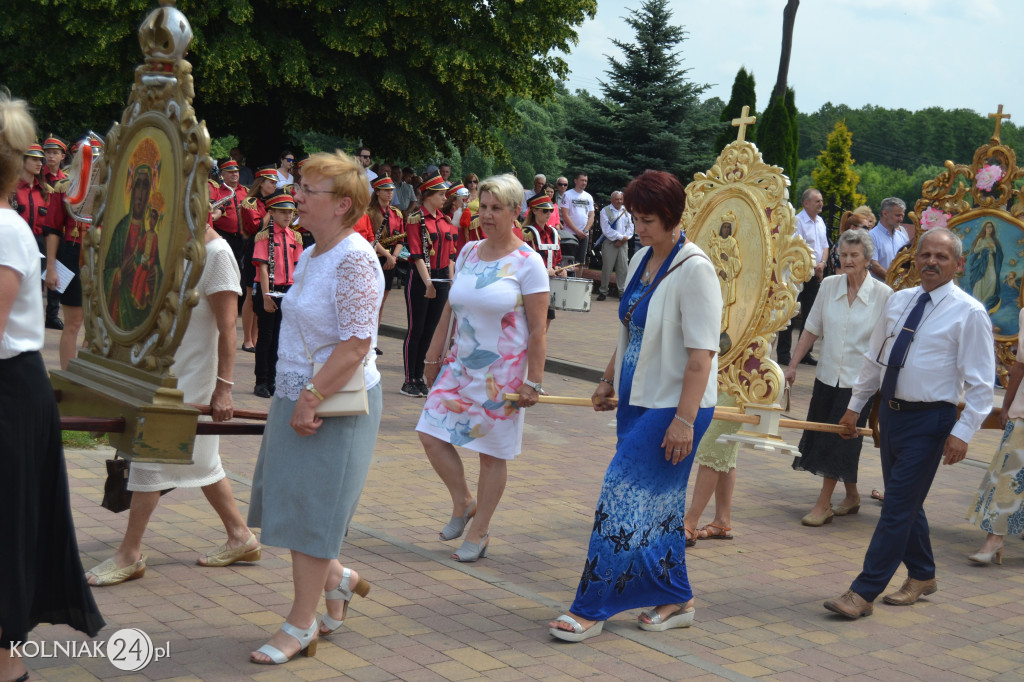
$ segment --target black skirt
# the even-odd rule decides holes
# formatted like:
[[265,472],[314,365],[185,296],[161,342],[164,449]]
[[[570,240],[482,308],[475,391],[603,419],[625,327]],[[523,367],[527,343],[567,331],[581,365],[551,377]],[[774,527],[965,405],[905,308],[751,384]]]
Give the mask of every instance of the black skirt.
[[[809,431],[804,431],[798,447],[801,455],[795,457],[792,465],[793,469],[806,471],[845,483],[856,483],[863,437],[846,440],[837,434]],[[815,379],[806,421],[837,424],[846,411],[852,394],[852,388],[831,387]],[[868,401],[858,420],[858,427],[866,425],[872,402]]]
[[12,642],[26,641],[31,630],[40,623],[66,624],[93,637],[105,624],[85,580],[72,520],[67,474],[61,439],[59,412],[40,352],[29,352],[0,362],[0,478],[0,542],[4,558],[0,562],[0,648],[10,648]]

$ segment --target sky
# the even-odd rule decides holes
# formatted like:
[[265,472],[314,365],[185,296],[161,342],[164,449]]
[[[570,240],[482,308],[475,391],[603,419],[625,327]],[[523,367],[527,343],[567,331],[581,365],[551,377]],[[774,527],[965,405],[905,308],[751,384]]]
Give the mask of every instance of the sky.
[[[798,111],[813,112],[827,102],[859,108],[866,105],[917,110],[932,106],[971,109],[982,114],[992,113],[1000,103],[1016,125],[1024,125],[1024,83],[1020,71],[1024,56],[1021,28],[1024,24],[1024,0],[802,0],[796,16],[788,83],[795,91]],[[682,26],[690,35],[681,45],[682,65],[691,81],[712,85],[703,97],[716,96],[727,102],[737,70],[743,65],[755,75],[758,111],[764,109],[776,79],[780,55],[784,0],[669,0],[673,24]],[[611,40],[633,42],[634,30],[621,18],[640,7],[641,0],[599,0],[597,17],[579,28],[579,43],[566,60],[571,71],[566,83],[571,92],[581,88],[600,96],[600,81],[607,81],[608,56],[622,56]]]

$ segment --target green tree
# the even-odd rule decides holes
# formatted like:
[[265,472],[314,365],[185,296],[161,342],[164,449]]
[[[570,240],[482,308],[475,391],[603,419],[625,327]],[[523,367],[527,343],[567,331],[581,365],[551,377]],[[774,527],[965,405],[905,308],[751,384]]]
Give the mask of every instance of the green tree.
[[[749,106],[749,115],[755,115],[756,107],[755,81],[752,73],[748,73],[745,68],[741,67],[735,78],[729,102],[722,110],[719,119],[723,123],[717,127],[722,131],[716,139],[714,148],[716,152],[720,152],[728,144],[736,139],[736,129],[731,126],[731,121],[741,115],[743,106]],[[756,126],[746,128],[746,140],[756,143]]]
[[618,154],[619,147],[616,143],[618,131],[612,119],[612,108],[608,102],[581,91],[573,95],[561,96],[565,116],[560,149],[566,165],[563,174],[569,179],[571,188],[573,175],[578,171],[585,171],[589,177],[588,191],[599,201],[603,201],[616,189],[621,189],[633,176]]
[[852,168],[854,161],[850,152],[853,137],[843,121],[836,123],[832,133],[828,136],[827,147],[818,155],[818,166],[812,173],[814,184],[828,203],[834,198],[836,204],[846,209],[851,209],[864,203],[865,197],[856,191],[861,178]]
[[785,99],[786,111],[789,124],[789,142],[788,146],[789,154],[788,161],[785,167],[793,170],[794,175],[798,174],[799,160],[799,137],[798,114],[795,103],[795,91],[790,86],[786,90]]
[[769,105],[762,115],[758,137],[760,144],[758,145],[763,157],[767,163],[780,166],[793,183],[796,179],[798,168],[793,167],[792,163],[793,149],[792,130],[789,116],[787,112],[784,97],[779,97]]
[[652,168],[675,173],[685,184],[694,173],[707,167],[712,159],[712,139],[715,123],[701,106],[700,95],[710,87],[696,84],[687,78],[688,69],[681,68],[680,46],[686,40],[686,31],[670,22],[673,13],[667,8],[667,0],[644,0],[639,9],[623,19],[635,32],[635,42],[612,41],[624,54],[622,61],[609,57],[608,81],[601,86],[611,106],[611,116],[617,133],[615,139],[594,141],[612,146],[631,176]]
[[[313,130],[366,142],[378,157],[423,158],[450,142],[462,150],[475,143],[488,153],[504,155],[498,134],[518,121],[511,97],[540,98],[553,94],[556,82],[567,76],[567,64],[558,54],[569,51],[577,39],[577,26],[596,13],[596,0],[565,0],[553,14],[547,1],[483,2],[472,0],[384,0],[340,3],[309,0],[182,0],[177,4],[191,22],[195,36],[189,57],[194,67],[197,112],[216,136],[236,134],[254,162],[273,158],[286,141],[286,131]],[[121,114],[136,64],[142,62],[135,31],[155,3],[149,0],[28,0],[7,7],[0,28],[0,80],[16,94],[29,98],[43,128],[73,136],[91,127],[103,133]],[[46,36],[48,44],[59,45],[59,51],[26,48],[26,36]]]

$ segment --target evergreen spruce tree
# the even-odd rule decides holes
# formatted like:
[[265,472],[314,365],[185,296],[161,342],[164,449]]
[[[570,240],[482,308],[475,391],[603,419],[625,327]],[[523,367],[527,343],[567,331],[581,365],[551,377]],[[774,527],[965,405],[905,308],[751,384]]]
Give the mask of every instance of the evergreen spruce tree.
[[[736,139],[736,130],[731,124],[732,120],[741,116],[743,106],[749,106],[749,115],[756,115],[756,97],[754,76],[741,67],[735,78],[730,99],[728,103],[722,111],[719,119],[722,123],[718,126],[721,131],[715,142],[714,151],[719,153],[728,144]],[[756,126],[746,128],[746,140],[756,142]]]
[[795,104],[795,93],[792,87],[787,87],[785,98],[786,112],[789,118],[790,152],[789,160],[785,167],[791,171],[791,179],[795,179],[798,175],[799,161],[799,130],[797,118],[798,113]]
[[847,210],[865,203],[865,197],[856,191],[861,178],[852,168],[854,160],[851,155],[852,135],[844,121],[838,121],[827,139],[827,145],[817,158],[819,165],[812,173],[814,185],[820,191],[827,202],[833,195],[837,204]]
[[797,176],[797,169],[793,164],[793,152],[792,125],[786,108],[784,96],[780,96],[775,101],[771,102],[761,117],[759,124],[758,146],[765,161],[770,164],[782,167],[785,174],[795,183]]
[[680,68],[680,44],[686,39],[686,32],[679,26],[670,24],[672,13],[667,7],[667,0],[644,0],[639,10],[624,18],[635,33],[635,42],[612,41],[625,53],[622,62],[611,57],[607,83],[602,83],[603,92],[611,107],[616,136],[611,139],[596,139],[592,142],[612,148],[631,176],[648,169],[660,169],[676,174],[685,186],[695,172],[705,169],[713,158],[712,142],[716,123],[702,108],[699,97],[710,86],[696,84],[686,77],[688,70]]

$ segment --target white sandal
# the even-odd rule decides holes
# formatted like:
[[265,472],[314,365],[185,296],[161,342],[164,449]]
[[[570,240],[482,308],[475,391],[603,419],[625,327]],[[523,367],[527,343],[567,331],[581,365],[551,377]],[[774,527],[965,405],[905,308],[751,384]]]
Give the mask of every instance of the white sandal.
[[665,619],[654,609],[642,612],[641,616],[646,616],[651,622],[645,622],[638,617],[638,625],[640,629],[647,631],[661,632],[669,629],[690,627],[694,619],[695,611],[694,606],[684,607],[680,604],[680,610]]
[[580,623],[566,613],[558,617],[556,621],[568,623],[574,630],[569,631],[554,627],[549,627],[549,633],[553,636],[564,641],[573,642],[580,642],[590,638],[598,636],[603,630],[604,621],[598,621],[588,628],[584,629]]
[[368,595],[371,585],[361,577],[353,589],[350,585],[352,572],[347,566],[343,571],[343,576],[338,586],[334,589],[325,591],[325,600],[342,600],[346,602],[343,618],[337,621],[325,611],[321,619],[321,624],[329,629],[325,632],[321,632],[321,637],[331,634],[343,625],[347,611],[347,604],[353,597],[353,592],[364,598]]
[[287,662],[299,654],[308,657],[314,657],[318,640],[315,636],[318,630],[318,621],[314,618],[313,624],[308,628],[303,630],[286,622],[281,626],[280,630],[298,641],[300,645],[300,649],[290,656],[286,655],[278,649],[268,643],[260,647],[257,651],[269,657],[272,662],[259,661],[250,656],[250,661],[255,664],[268,665],[279,665]]

